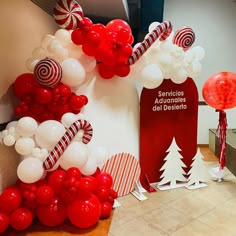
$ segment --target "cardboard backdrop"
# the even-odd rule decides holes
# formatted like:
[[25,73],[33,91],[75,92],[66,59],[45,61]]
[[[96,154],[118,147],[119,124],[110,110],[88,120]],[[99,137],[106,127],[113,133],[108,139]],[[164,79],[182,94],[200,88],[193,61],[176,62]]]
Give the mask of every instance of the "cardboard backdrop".
[[141,93],[140,104],[140,155],[141,177],[141,182],[144,188],[146,183],[145,178],[146,175],[150,183],[159,182],[162,173],[160,170],[164,163],[164,159],[167,154],[167,150],[174,136],[178,146],[181,150],[180,152],[183,157],[183,161],[186,165],[186,173],[189,171],[192,160],[197,150],[197,127],[198,105],[198,93],[197,88],[192,78],[188,78],[183,84],[174,84],[170,79],[164,79],[163,83],[158,87],[154,89],[148,89],[144,88]]

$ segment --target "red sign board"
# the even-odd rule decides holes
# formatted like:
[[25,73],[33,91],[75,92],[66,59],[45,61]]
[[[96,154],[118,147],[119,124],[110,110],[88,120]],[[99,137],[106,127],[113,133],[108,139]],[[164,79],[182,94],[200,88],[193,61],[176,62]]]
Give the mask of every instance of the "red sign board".
[[146,180],[148,179],[150,183],[159,182],[162,173],[160,170],[164,163],[164,159],[167,154],[166,151],[170,145],[174,136],[178,146],[181,150],[180,152],[183,157],[183,161],[187,167],[185,170],[187,172],[190,168],[193,158],[197,150],[197,127],[198,105],[198,93],[197,88],[192,78],[188,78],[183,84],[176,84],[169,79],[164,79],[163,83],[158,87],[154,89],[148,89],[144,88],[142,91],[140,101],[140,152],[141,180],[143,187],[146,187]]

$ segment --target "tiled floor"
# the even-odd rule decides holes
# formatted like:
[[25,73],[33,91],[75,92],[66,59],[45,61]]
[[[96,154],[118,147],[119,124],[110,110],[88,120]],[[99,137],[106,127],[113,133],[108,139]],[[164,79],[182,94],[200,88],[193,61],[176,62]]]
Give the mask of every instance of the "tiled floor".
[[[229,171],[225,170],[226,174],[223,182],[215,182],[209,174],[208,186],[204,188],[193,190],[189,190],[185,188],[181,188],[163,191],[158,190],[156,193],[144,193],[149,198],[143,202],[138,200],[130,194],[118,199],[121,206],[115,209],[110,228],[109,236],[164,236],[236,236],[236,177],[232,175]],[[218,165],[217,160],[208,148],[200,148],[204,157],[206,168],[210,168]]]

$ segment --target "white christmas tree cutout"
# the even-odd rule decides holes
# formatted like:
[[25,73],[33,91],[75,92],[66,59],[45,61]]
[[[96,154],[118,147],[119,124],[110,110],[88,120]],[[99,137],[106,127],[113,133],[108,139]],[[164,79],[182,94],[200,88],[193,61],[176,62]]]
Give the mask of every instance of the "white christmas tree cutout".
[[192,162],[190,171],[188,173],[189,177],[188,178],[188,182],[185,186],[189,189],[195,189],[204,187],[208,186],[205,182],[206,182],[208,178],[206,168],[204,165],[204,161],[203,161],[201,152],[199,147],[196,154],[193,158],[193,162]]
[[186,185],[187,180],[185,176],[186,174],[183,168],[183,167],[187,167],[181,159],[184,157],[178,152],[181,151],[181,150],[176,143],[174,136],[171,144],[167,150],[168,153],[164,160],[165,160],[165,162],[161,168],[160,171],[164,171],[163,172],[161,176],[162,180],[157,184],[157,188],[161,190],[167,190],[176,188],[183,187]]

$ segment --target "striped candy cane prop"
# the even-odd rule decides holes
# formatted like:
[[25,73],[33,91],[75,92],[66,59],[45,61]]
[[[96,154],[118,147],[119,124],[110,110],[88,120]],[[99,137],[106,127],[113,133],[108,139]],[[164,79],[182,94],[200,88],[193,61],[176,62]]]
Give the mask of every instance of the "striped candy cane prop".
[[160,41],[162,41],[169,37],[170,34],[172,30],[172,26],[171,22],[167,21],[165,21],[160,24],[150,33],[148,35],[144,40],[137,48],[132,54],[128,60],[128,64],[131,65],[135,63],[148,49],[160,36]]
[[84,130],[84,133],[82,138],[82,142],[86,144],[89,143],[92,137],[93,131],[91,124],[88,121],[84,120],[78,120],[73,123],[59,141],[50,153],[46,158],[43,163],[43,168],[46,170],[48,170],[52,168],[59,159],[65,150],[69,145],[72,140],[78,132],[80,129]]

